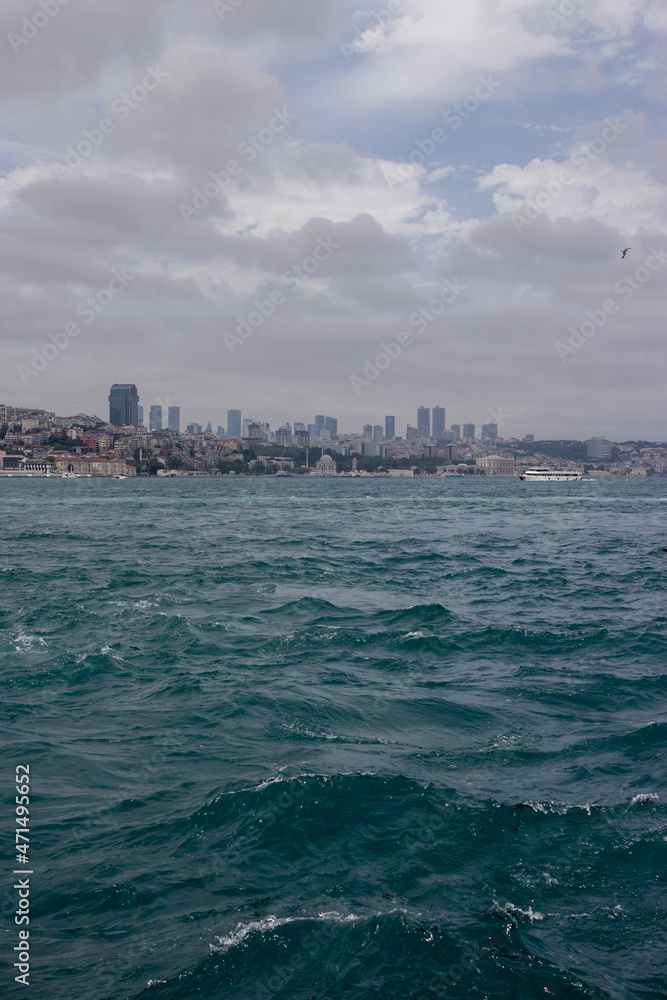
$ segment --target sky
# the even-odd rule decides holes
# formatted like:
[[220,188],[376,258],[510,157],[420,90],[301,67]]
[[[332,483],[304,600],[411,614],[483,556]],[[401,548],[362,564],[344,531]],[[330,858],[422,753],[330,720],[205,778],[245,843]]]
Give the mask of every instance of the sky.
[[180,405],[182,421],[225,426],[228,408],[276,427],[287,421],[313,422],[316,412],[338,417],[340,431],[353,432],[395,414],[400,436],[420,405],[446,407],[446,424],[496,422],[503,437],[665,439],[665,291],[667,284],[667,143],[665,129],[667,6],[660,0],[381,0],[367,8],[345,0],[140,0],[7,0],[0,9],[0,80],[4,110],[0,157],[1,403],[107,417],[110,384],[133,381],[144,405]]

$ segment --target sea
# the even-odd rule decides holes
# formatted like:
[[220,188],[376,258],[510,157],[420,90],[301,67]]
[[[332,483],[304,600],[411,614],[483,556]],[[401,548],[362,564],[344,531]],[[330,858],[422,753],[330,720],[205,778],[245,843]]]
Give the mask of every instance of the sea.
[[[667,997],[667,780],[666,479],[609,479],[527,484],[503,478],[143,478],[135,479],[7,479],[0,481],[0,673],[3,743],[1,996],[49,1000],[513,1000],[656,999]],[[29,986],[15,980],[20,883],[29,882]],[[15,824],[15,774],[29,779],[29,827]],[[29,838],[29,851],[14,855],[14,830]]]

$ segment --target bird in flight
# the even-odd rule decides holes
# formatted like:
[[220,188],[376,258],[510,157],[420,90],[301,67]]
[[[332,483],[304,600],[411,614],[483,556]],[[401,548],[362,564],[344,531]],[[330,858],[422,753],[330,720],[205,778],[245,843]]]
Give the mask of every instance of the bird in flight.
[[628,247],[623,250],[621,255],[621,259],[624,259],[626,255],[631,248],[632,247]]

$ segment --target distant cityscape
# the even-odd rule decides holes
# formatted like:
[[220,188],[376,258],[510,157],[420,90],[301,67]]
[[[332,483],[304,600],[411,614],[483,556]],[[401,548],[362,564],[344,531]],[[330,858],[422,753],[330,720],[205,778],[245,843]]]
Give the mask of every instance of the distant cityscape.
[[385,415],[382,423],[367,423],[356,433],[339,433],[337,417],[318,413],[312,422],[287,422],[273,431],[267,422],[244,416],[241,409],[227,410],[226,427],[189,423],[182,432],[179,405],[152,404],[148,413],[148,428],[136,384],[118,383],[111,386],[108,397],[108,419],[82,414],[65,417],[43,410],[0,404],[0,472],[4,475],[111,475],[120,477],[144,474],[162,475],[261,474],[364,475],[467,475],[514,476],[536,464],[583,470],[593,476],[624,475],[634,476],[667,475],[667,444],[658,442],[612,442],[596,435],[584,441],[536,441],[531,433],[520,439],[501,437],[495,421],[482,424],[478,435],[475,423],[447,424],[445,406],[417,406],[415,425],[408,424],[404,437],[396,434],[396,416]]

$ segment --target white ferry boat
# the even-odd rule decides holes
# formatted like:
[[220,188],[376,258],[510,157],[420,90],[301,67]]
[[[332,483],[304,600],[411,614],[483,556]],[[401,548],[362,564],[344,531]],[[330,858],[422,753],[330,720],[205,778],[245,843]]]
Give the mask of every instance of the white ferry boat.
[[549,469],[549,468],[526,469],[519,477],[523,481],[554,481],[558,482],[571,481],[578,481],[582,479],[582,473],[578,471]]

